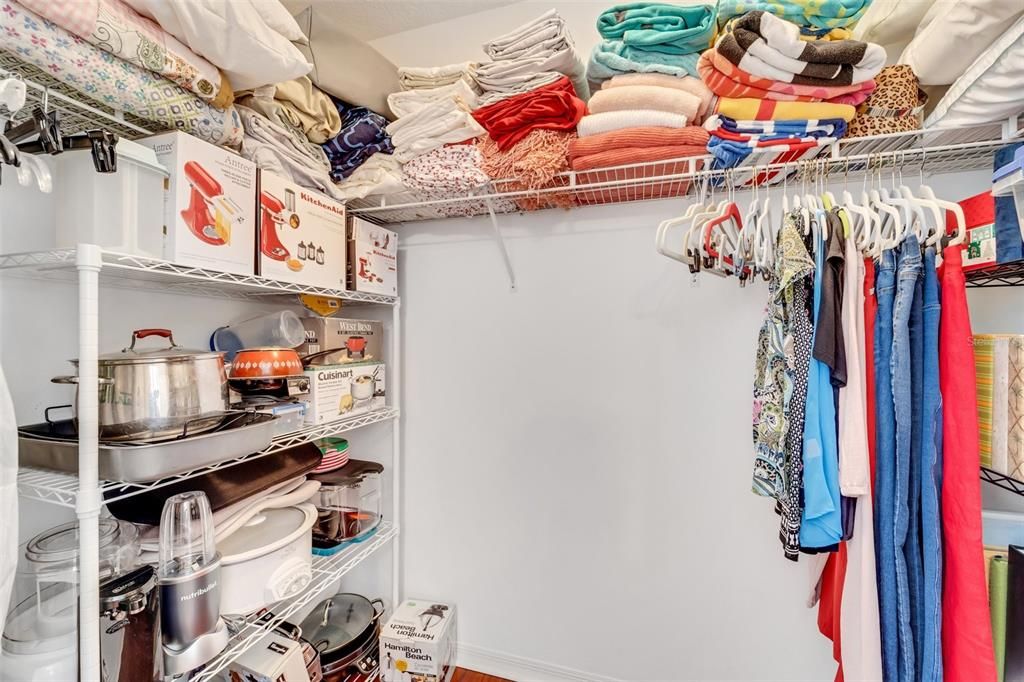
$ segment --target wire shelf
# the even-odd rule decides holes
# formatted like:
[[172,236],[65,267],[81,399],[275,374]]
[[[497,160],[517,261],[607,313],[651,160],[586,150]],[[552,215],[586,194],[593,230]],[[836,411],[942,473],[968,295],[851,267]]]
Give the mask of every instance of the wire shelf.
[[12,117],[15,123],[31,118],[33,109],[37,106],[60,111],[61,132],[66,136],[90,130],[105,129],[127,139],[143,137],[165,129],[153,123],[119,111],[95,101],[89,100],[76,90],[34,66],[23,61],[10,52],[0,49],[0,76],[17,75],[27,84],[26,105]]
[[[269,447],[259,452],[246,455],[148,483],[133,483],[117,481],[100,482],[100,492],[108,503],[124,499],[145,492],[254,459],[326,437],[336,436],[366,426],[399,418],[399,410],[394,408],[384,408],[372,412],[347,419],[309,427],[290,433],[275,437]],[[78,477],[72,474],[20,466],[18,476],[18,489],[21,496],[26,498],[72,508],[76,506],[78,494]]]
[[[229,273],[182,265],[162,260],[104,251],[100,280],[101,285],[114,288],[145,289],[161,292],[215,298],[240,299],[293,303],[298,294],[311,294],[339,298],[351,304],[396,305],[399,301],[398,297],[310,286],[265,278],[260,276]],[[59,250],[30,252],[0,255],[0,270],[16,275],[58,281],[77,282],[76,249]]]
[[1006,490],[1024,496],[1024,482],[985,467],[981,467],[981,479]]
[[1010,287],[1024,285],[1024,261],[1016,261],[965,272],[968,287],[976,288],[987,287]]
[[697,186],[709,184],[740,189],[780,184],[802,174],[830,174],[847,178],[858,178],[882,168],[910,167],[925,174],[957,172],[991,167],[993,153],[1007,141],[1022,134],[1020,121],[1015,117],[991,123],[953,128],[940,128],[840,140],[832,145],[813,148],[798,158],[775,152],[751,154],[739,167],[721,170],[710,168],[711,156],[691,157],[619,166],[611,168],[560,173],[546,188],[526,191],[517,179],[496,180],[464,195],[443,197],[424,201],[391,201],[386,197],[369,197],[348,202],[352,214],[379,224],[399,223],[450,217],[509,213],[685,197]]
[[361,542],[352,545],[329,557],[315,556],[313,560],[312,579],[305,589],[297,595],[272,606],[264,612],[228,623],[233,635],[227,647],[202,670],[190,678],[194,682],[207,682],[215,679],[246,651],[255,645],[269,632],[305,607],[317,596],[356,566],[396,537],[399,533],[398,527],[383,522],[374,534]]

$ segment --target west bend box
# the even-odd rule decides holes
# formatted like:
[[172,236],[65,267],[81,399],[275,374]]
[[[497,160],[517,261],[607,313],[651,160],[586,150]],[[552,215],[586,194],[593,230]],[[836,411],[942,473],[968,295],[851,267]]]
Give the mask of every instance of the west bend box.
[[346,253],[346,222],[344,205],[326,196],[304,188],[286,179],[261,171],[258,203],[259,231],[258,274],[264,277],[311,286],[342,290],[346,289],[347,262]]

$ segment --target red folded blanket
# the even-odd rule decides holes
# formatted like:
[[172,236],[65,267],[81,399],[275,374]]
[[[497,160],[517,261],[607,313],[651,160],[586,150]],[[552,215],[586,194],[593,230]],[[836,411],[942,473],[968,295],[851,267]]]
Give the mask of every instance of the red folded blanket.
[[841,104],[858,105],[866,100],[875,87],[875,81],[871,80],[856,84],[843,86],[814,86],[786,83],[752,75],[739,68],[712,48],[704,52],[699,59],[697,67],[701,78],[710,90],[721,97],[765,99],[779,101],[827,102]]
[[687,126],[683,128],[645,127],[623,129],[572,140],[569,145],[569,157],[573,170],[581,170],[667,159],[676,156],[704,155],[710,134],[700,126]]
[[549,129],[569,132],[573,130],[586,111],[586,104],[578,98],[569,78],[564,77],[537,89],[504,99],[476,110],[472,115],[486,130],[501,151],[505,151],[535,129]]

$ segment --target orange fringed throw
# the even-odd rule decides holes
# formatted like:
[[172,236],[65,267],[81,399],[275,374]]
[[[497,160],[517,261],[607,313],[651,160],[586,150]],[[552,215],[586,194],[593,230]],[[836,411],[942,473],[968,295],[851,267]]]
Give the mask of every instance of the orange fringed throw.
[[[500,180],[500,190],[505,191],[531,191],[550,187],[558,174],[569,169],[568,158],[570,144],[577,139],[576,134],[544,129],[534,129],[518,142],[503,152],[498,143],[489,136],[479,137],[476,143],[483,158],[481,169],[493,180]],[[535,210],[551,207],[572,207],[574,203],[571,193],[547,192],[542,194],[515,198],[516,203],[522,210]]]

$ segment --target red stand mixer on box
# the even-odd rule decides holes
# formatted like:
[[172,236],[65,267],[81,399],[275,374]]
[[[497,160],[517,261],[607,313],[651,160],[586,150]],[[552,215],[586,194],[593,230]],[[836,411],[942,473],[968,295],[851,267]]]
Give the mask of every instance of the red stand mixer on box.
[[283,202],[268,191],[262,191],[260,197],[261,219],[261,231],[260,244],[261,252],[267,257],[277,261],[286,262],[291,269],[298,270],[302,268],[302,261],[310,261],[320,265],[324,264],[324,249],[311,242],[299,242],[293,258],[287,247],[282,243],[278,235],[286,222],[291,229],[298,229],[301,220],[295,212],[295,191],[285,189],[285,201]]
[[230,244],[232,229],[243,221],[242,212],[237,203],[225,195],[222,186],[205,168],[195,161],[187,161],[184,166],[184,174],[190,185],[189,206],[179,213],[192,233],[203,242],[216,246]]

